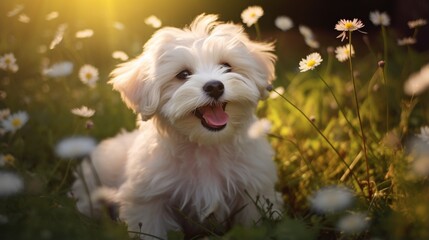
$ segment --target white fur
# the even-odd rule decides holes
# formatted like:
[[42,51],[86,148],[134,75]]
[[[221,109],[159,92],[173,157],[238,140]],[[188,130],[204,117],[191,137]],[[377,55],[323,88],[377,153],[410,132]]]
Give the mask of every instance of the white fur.
[[[96,201],[101,196],[119,205],[119,218],[126,222],[130,231],[139,232],[141,222],[141,232],[165,238],[167,231],[188,228],[190,223],[184,223],[184,219],[189,218],[197,222],[203,222],[210,215],[221,221],[230,218],[236,224],[251,225],[261,217],[252,200],[259,196],[269,199],[277,210],[281,208],[281,201],[273,188],[277,178],[272,149],[265,137],[253,138],[248,136],[248,128],[257,120],[254,112],[258,101],[266,96],[266,88],[274,77],[274,66],[275,56],[270,52],[274,49],[271,44],[251,42],[240,25],[217,22],[216,15],[200,15],[187,29],[167,28],[158,30],[145,46],[142,55],[118,67],[112,74],[111,84],[120,92],[126,104],[140,114],[143,120],[139,129],[129,133],[124,133],[102,142],[92,154],[92,164],[103,187],[99,186],[88,162],[81,164],[84,178],[78,177],[72,188],[73,195],[77,198],[77,208],[89,216],[101,211],[100,203]],[[201,120],[192,114],[197,108],[215,101],[203,91],[203,85],[210,80],[222,81],[225,89],[223,94],[217,101],[227,103],[225,112],[230,116],[226,127],[219,131],[211,131],[202,126]],[[193,72],[188,80],[180,80],[174,77],[185,68]],[[226,72],[222,62],[232,65],[232,72]],[[141,238],[151,239],[142,235]]]

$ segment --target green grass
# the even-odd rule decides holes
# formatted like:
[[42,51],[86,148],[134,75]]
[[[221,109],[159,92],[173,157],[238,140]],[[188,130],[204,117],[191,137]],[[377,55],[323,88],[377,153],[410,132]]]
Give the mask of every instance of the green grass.
[[[262,219],[261,224],[249,229],[235,227],[224,236],[211,235],[213,239],[366,239],[372,238],[389,239],[429,239],[429,233],[429,193],[427,176],[418,176],[409,169],[414,161],[407,143],[424,126],[429,124],[429,98],[427,94],[411,97],[404,94],[403,86],[409,75],[420,70],[429,60],[428,52],[415,52],[412,47],[399,47],[396,43],[397,36],[394,30],[387,28],[368,33],[369,45],[360,40],[361,33],[353,32],[353,42],[356,53],[351,62],[339,63],[332,52],[325,51],[326,45],[317,50],[323,57],[323,63],[311,71],[301,73],[297,71],[299,60],[314,50],[308,49],[298,52],[284,51],[288,45],[278,42],[277,78],[273,87],[284,87],[283,97],[270,98],[259,104],[258,115],[271,121],[272,129],[268,136],[276,152],[275,159],[278,166],[279,181],[277,186],[285,201],[285,210],[281,221],[274,221],[268,217]],[[30,39],[26,36],[27,27],[14,18],[0,17],[9,27],[0,29],[0,56],[11,51],[16,55],[19,71],[15,73],[0,70],[0,89],[7,97],[0,99],[0,109],[9,108],[11,112],[26,111],[30,117],[28,123],[16,132],[0,136],[0,153],[13,155],[14,160],[0,169],[17,173],[24,179],[25,187],[20,194],[0,198],[0,214],[7,217],[8,221],[0,224],[1,239],[128,239],[128,233],[124,224],[111,221],[107,215],[96,221],[79,214],[67,193],[73,180],[71,171],[79,162],[60,160],[54,153],[55,144],[64,137],[75,135],[87,135],[99,140],[115,135],[123,128],[129,130],[134,128],[135,117],[107,83],[109,73],[118,62],[110,57],[112,50],[126,50],[131,57],[139,54],[139,47],[148,37],[115,40],[116,45],[97,45],[97,30],[94,38],[78,40],[72,35],[75,25],[71,25],[62,42],[54,49],[41,53],[36,52],[40,44],[49,45],[58,24],[41,24],[42,20],[33,19],[31,23],[39,33],[46,30],[46,34]],[[343,185],[353,190],[356,197],[354,204],[346,210],[331,214],[319,214],[312,210],[308,199],[316,190],[331,185]],[[363,231],[350,235],[340,232],[336,227],[339,219],[351,212],[365,213],[369,219],[368,227]],[[46,58],[53,62],[67,59],[74,63],[74,71],[70,76],[54,79],[43,76],[40,69]],[[95,88],[90,88],[79,81],[77,72],[80,66],[87,63],[95,65],[99,69],[100,79]],[[91,119],[95,126],[89,130],[85,126],[86,120],[72,115],[70,109],[85,105],[97,110]],[[281,32],[269,32],[270,36],[285,40]],[[170,233],[170,239],[183,239],[182,233]],[[333,37],[330,46],[345,45]],[[378,66],[379,60],[385,60],[384,69]],[[355,88],[349,67],[353,67]],[[360,122],[357,114],[356,101],[359,105]],[[268,33],[261,29],[261,39]],[[77,43],[81,44],[82,49],[74,49]],[[128,31],[120,34],[132,36]],[[362,142],[362,133],[366,139]]]

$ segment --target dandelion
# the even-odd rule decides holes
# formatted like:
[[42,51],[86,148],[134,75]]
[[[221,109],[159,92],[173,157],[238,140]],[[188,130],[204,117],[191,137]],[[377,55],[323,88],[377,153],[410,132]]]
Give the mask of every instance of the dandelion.
[[86,29],[76,32],[75,37],[78,38],[89,38],[93,36],[94,32],[92,29]]
[[145,24],[146,24],[153,27],[154,28],[160,28],[162,24],[161,20],[155,16],[153,15],[152,15],[148,17],[144,20]]
[[18,17],[18,21],[22,22],[23,23],[29,23],[31,20],[29,16],[25,14],[20,14]]
[[323,60],[320,54],[316,52],[309,54],[304,60],[304,58],[300,61],[299,66],[300,72],[305,72],[309,70],[313,70],[316,66],[320,65],[320,64]]
[[385,12],[380,13],[379,11],[373,11],[375,12],[370,12],[370,13],[369,17],[372,23],[377,26],[381,25],[382,26],[389,26],[390,24],[390,19],[389,15]]
[[24,9],[24,5],[20,4],[18,5],[17,5],[11,10],[7,13],[7,17],[12,17],[17,15]]
[[368,226],[368,218],[366,214],[360,213],[353,213],[345,216],[340,219],[337,224],[337,228],[342,232],[346,234],[356,234],[361,232],[365,230]]
[[14,133],[17,130],[21,128],[25,125],[29,118],[27,113],[23,111],[19,111],[19,112],[12,114],[6,118],[1,121],[1,124],[5,131],[8,132]]
[[96,147],[96,143],[94,139],[89,137],[81,136],[72,136],[74,137],[70,137],[63,139],[56,145],[55,150],[56,155],[60,157],[60,158],[69,159],[74,159],[83,157],[90,154],[94,149]]
[[91,87],[94,87],[96,82],[97,80],[98,82],[99,76],[98,69],[91,65],[87,64],[85,64],[80,68],[79,73],[80,80],[85,84],[86,84]]
[[73,108],[71,111],[74,115],[86,118],[89,118],[93,116],[95,112],[96,111],[92,109],[87,107],[88,106],[83,106],[79,108]]
[[242,21],[249,27],[256,23],[259,19],[259,18],[263,16],[264,12],[262,8],[259,6],[251,6],[247,8],[241,13],[241,15]]
[[354,193],[349,189],[344,187],[338,186],[329,186],[331,187],[326,187],[319,190],[315,193],[313,195],[309,200],[313,209],[320,213],[332,213],[340,211],[345,209],[349,207],[352,203],[354,199]]
[[426,65],[422,67],[420,71],[416,73],[413,73],[406,81],[404,85],[404,92],[409,95],[418,95],[425,91],[429,86],[429,64],[426,64]]
[[66,24],[61,24],[58,28],[53,39],[50,44],[49,49],[54,49],[62,40],[65,32],[68,27],[68,25]]
[[16,63],[16,59],[13,53],[7,53],[0,57],[0,69],[7,71],[16,72],[17,72],[19,68],[17,64]]
[[417,27],[425,26],[427,23],[428,22],[424,19],[415,19],[417,20],[408,21],[408,25],[410,29],[419,28]]
[[2,171],[1,173],[0,171],[0,197],[4,197],[16,194],[23,190],[24,184],[22,178],[14,173]]
[[346,45],[337,47],[335,50],[336,58],[339,60],[337,61],[343,62],[349,59],[350,56],[353,57],[355,53],[353,46],[354,45],[347,44]]
[[74,67],[73,63],[69,61],[65,61],[57,63],[56,63],[51,66],[48,68],[43,70],[43,75],[54,78],[63,77],[70,75],[73,71],[73,67]]
[[355,18],[352,20],[341,19],[335,26],[335,30],[340,31],[342,31],[342,33],[336,37],[339,38],[341,37],[341,41],[342,41],[346,38],[346,34],[347,32],[351,32],[357,30],[360,32],[365,33],[359,30],[359,29],[363,27],[364,27],[364,25],[361,21],[356,18]]
[[403,46],[412,45],[416,43],[416,39],[412,37],[404,37],[406,38],[398,39],[397,42],[399,46]]
[[270,121],[267,119],[260,119],[252,124],[249,129],[248,132],[249,137],[255,139],[265,135],[270,131],[272,125]]
[[286,31],[292,28],[293,26],[293,22],[289,17],[285,16],[278,16],[275,20],[275,26],[281,30],[284,31]]
[[125,52],[121,51],[115,51],[112,53],[112,57],[115,59],[118,59],[122,61],[125,61],[129,59],[128,55]]
[[53,11],[46,15],[45,20],[50,21],[55,19],[59,17],[59,13],[57,11]]

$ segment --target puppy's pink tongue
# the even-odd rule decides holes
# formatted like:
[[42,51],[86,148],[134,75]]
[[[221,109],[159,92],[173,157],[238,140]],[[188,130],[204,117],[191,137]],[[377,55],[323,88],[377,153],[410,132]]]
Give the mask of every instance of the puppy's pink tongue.
[[206,123],[212,127],[220,127],[226,124],[228,120],[228,116],[221,105],[217,105],[213,106],[206,106],[201,108],[200,111],[202,112],[202,116],[206,122]]

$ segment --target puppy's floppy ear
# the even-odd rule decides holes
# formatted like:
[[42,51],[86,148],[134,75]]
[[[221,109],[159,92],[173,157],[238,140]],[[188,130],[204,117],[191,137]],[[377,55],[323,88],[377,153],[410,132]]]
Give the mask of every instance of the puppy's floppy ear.
[[141,114],[143,120],[147,120],[154,115],[158,107],[160,99],[160,90],[155,87],[149,76],[149,63],[146,57],[143,54],[137,58],[119,65],[111,74],[111,80],[108,82],[113,85],[113,88],[121,93],[122,98],[128,107]]
[[246,44],[250,51],[253,56],[258,63],[257,71],[259,76],[260,74],[259,80],[257,84],[261,94],[262,99],[266,98],[269,94],[267,88],[272,82],[275,78],[275,63],[277,59],[276,55],[273,54],[274,48],[274,43],[266,43],[250,41],[246,43]]

